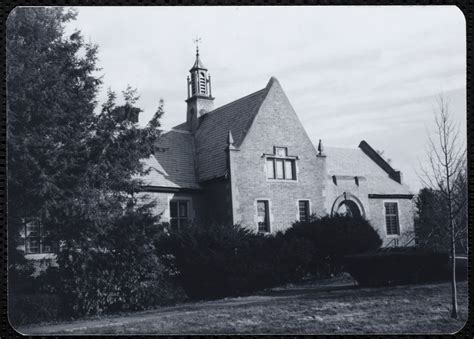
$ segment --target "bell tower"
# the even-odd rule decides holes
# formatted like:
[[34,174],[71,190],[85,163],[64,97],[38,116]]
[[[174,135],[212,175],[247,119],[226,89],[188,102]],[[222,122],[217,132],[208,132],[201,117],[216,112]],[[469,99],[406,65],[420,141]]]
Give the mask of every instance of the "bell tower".
[[187,78],[187,89],[188,97],[186,101],[187,105],[187,122],[188,128],[193,134],[198,127],[199,117],[200,117],[213,110],[213,104],[214,98],[212,97],[211,86],[211,77],[201,61],[199,53],[199,45],[200,39],[195,39],[196,47],[196,58],[194,64],[190,70],[190,74]]

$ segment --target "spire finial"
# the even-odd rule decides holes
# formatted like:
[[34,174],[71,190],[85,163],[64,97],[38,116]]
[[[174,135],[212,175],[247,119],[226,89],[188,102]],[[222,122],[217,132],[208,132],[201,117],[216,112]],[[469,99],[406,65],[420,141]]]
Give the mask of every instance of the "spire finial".
[[235,149],[234,144],[234,140],[230,129],[228,132],[227,140],[228,148],[229,149]]
[[318,155],[324,155],[324,148],[322,142],[321,138],[320,140],[319,138],[318,149]]
[[199,56],[199,43],[201,42],[201,38],[197,36],[195,37],[197,38],[193,39],[194,44],[195,42],[196,48],[196,55]]

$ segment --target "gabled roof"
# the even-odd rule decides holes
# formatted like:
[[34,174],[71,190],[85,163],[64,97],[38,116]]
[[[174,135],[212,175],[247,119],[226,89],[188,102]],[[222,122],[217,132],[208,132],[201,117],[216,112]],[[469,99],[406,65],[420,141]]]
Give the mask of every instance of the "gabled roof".
[[386,170],[379,165],[360,148],[347,148],[325,147],[326,162],[327,170],[329,175],[354,176],[362,176],[367,179],[368,193],[371,194],[412,194],[406,185],[399,183],[389,176]]
[[162,134],[155,146],[155,152],[150,158],[143,160],[146,168],[150,168],[150,172],[145,176],[141,178],[146,186],[194,189],[199,189],[200,187],[196,180],[195,171],[195,162],[193,140],[192,136],[189,132],[172,130]]
[[244,139],[247,132],[265,98],[268,91],[268,87],[216,109],[200,117],[199,121],[199,125],[195,133],[195,144],[196,158],[198,165],[198,170],[197,174],[199,182],[223,176],[226,172],[226,157],[227,137],[230,130],[234,139],[234,145],[237,149]]
[[[245,136],[268,92],[276,79],[272,77],[265,88],[234,101],[211,111],[200,117],[194,140],[196,161],[197,165],[197,181],[204,181],[224,176],[227,170],[226,159],[227,136],[230,130],[234,139],[234,145],[237,149],[244,140]],[[173,127],[173,130],[189,130],[186,122]]]
[[209,112],[199,118],[198,127],[194,136],[188,131],[188,126],[186,122],[179,124],[161,136],[156,146],[156,153],[148,159],[144,160],[145,166],[151,169],[150,173],[142,178],[147,186],[195,189],[200,188],[199,182],[222,177],[226,174],[227,166],[227,157],[226,152],[228,134],[230,130],[234,139],[234,146],[238,148],[241,144],[250,126],[274,81],[273,77],[265,88]]

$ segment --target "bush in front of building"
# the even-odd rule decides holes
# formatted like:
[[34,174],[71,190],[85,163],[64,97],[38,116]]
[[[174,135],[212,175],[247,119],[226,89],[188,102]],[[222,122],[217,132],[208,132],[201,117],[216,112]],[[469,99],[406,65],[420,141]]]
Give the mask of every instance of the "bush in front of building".
[[176,272],[175,277],[188,296],[195,299],[208,299],[239,295],[282,284],[297,279],[304,274],[301,263],[307,261],[308,255],[312,250],[311,244],[303,240],[289,243],[282,233],[271,235],[257,234],[243,227],[214,223],[206,223],[198,225],[191,225],[170,231],[168,235],[164,235],[160,238],[157,248],[163,261],[170,271]]
[[344,215],[337,215],[331,216],[318,217],[314,216],[307,221],[299,221],[294,223],[290,228],[285,231],[285,236],[289,242],[305,239],[311,243],[314,248],[310,262],[306,264],[305,269],[310,273],[318,277],[326,277],[338,274],[343,270],[345,256],[350,255],[369,252],[377,250],[382,245],[382,241],[375,229],[370,224],[367,220]]
[[360,286],[375,286],[403,284],[445,280],[449,277],[448,261],[449,257],[447,253],[435,252],[419,248],[399,248],[391,250],[383,251],[377,253],[372,253],[349,256],[345,257],[345,270],[357,281]]
[[55,289],[61,299],[63,311],[69,316],[74,317],[85,315],[102,314],[123,311],[137,311],[182,300],[185,296],[181,288],[172,283],[165,268],[161,263],[155,251],[154,241],[162,231],[157,225],[157,217],[150,211],[141,211],[129,210],[123,215],[111,221],[109,226],[103,229],[95,244],[92,240],[89,245],[78,248],[70,246],[61,250],[58,256],[58,284]]
[[[449,281],[451,276],[451,269],[449,256],[447,252],[441,252],[419,247],[401,247],[397,248],[392,248],[376,253],[371,253],[349,256],[345,257],[345,270],[357,281],[360,286],[377,286],[403,284],[421,283],[441,281]],[[463,258],[456,259],[456,276],[458,280],[463,280],[467,279],[467,260]]]
[[382,243],[377,233],[366,220],[343,216],[312,218],[307,222],[297,222],[286,231],[273,234],[260,234],[243,227],[214,223],[205,223],[173,229],[160,237],[156,246],[161,260],[183,288],[189,297],[196,299],[218,298],[239,295],[300,280],[309,274],[321,277],[325,277],[341,272],[344,256],[378,249]]

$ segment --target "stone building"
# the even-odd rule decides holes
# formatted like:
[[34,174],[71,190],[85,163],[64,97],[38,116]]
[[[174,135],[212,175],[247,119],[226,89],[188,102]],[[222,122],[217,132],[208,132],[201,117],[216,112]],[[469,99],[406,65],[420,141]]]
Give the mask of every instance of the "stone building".
[[144,179],[144,190],[148,197],[157,201],[157,209],[162,221],[171,223],[171,227],[179,227],[190,222],[209,221],[242,225],[258,232],[273,232],[287,228],[296,220],[305,219],[312,214],[321,215],[339,213],[360,215],[368,219],[384,241],[384,245],[405,245],[413,235],[413,195],[402,181],[402,174],[394,169],[364,140],[355,149],[324,148],[320,140],[317,146],[310,139],[277,79],[272,77],[264,88],[218,108],[214,108],[210,77],[197,52],[195,61],[188,78],[188,91],[186,121],[163,134],[156,146],[154,155],[145,161],[151,172]]

